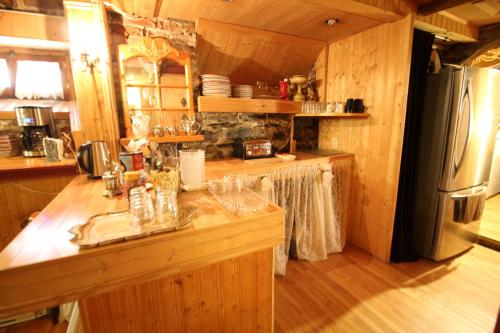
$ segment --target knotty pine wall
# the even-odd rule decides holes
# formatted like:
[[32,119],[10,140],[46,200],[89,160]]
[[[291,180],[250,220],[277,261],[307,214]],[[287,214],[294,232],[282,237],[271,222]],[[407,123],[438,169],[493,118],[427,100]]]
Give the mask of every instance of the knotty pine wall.
[[326,119],[320,120],[319,149],[334,149],[332,141],[336,137],[339,150],[354,153],[355,157],[347,224],[347,238],[349,242],[363,249],[382,260],[389,261],[396,203],[406,107],[411,54],[413,23],[413,16],[409,15],[404,19],[379,26],[329,45],[326,60],[326,101],[344,101],[348,98],[362,98],[370,115],[367,119],[340,120]]
[[318,55],[327,44],[322,42],[284,34],[261,30],[203,19],[199,19],[197,29],[197,56],[199,64],[199,70],[202,75],[208,73],[226,75],[230,78],[232,83],[256,85],[256,81],[263,81],[273,86],[278,86],[280,80],[296,74],[308,75],[312,68]]

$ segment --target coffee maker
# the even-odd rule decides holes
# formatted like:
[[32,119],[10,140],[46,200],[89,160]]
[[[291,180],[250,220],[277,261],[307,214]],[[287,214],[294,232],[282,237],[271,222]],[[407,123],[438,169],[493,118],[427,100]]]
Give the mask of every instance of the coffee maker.
[[52,107],[23,106],[15,107],[17,122],[19,126],[23,127],[23,132],[21,136],[23,148],[23,156],[28,157],[38,157],[45,156],[43,144],[43,139],[46,137],[56,137],[56,131],[53,118]]

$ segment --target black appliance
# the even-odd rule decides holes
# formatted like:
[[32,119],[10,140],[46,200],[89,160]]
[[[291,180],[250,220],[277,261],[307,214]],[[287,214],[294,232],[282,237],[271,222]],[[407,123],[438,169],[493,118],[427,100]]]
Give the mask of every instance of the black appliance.
[[253,159],[272,157],[273,155],[273,151],[271,141],[267,139],[235,139],[233,146],[233,155],[244,160]]
[[56,137],[56,131],[53,118],[52,107],[24,106],[20,106],[15,108],[17,123],[19,126],[23,127],[23,132],[21,136],[23,148],[23,156],[28,157],[40,157],[45,156],[43,144],[43,139],[46,137]]

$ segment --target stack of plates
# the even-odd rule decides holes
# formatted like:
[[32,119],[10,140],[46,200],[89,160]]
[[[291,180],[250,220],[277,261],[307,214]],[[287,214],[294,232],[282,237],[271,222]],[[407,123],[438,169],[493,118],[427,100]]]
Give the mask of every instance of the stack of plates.
[[21,154],[21,146],[18,138],[16,134],[12,133],[8,133],[4,132],[5,133],[0,133],[0,157],[15,156]]
[[237,98],[241,98],[250,99],[253,97],[253,89],[251,85],[233,85],[232,90],[232,96]]
[[231,87],[229,78],[225,76],[221,76],[212,74],[205,74],[201,75],[202,87],[202,93],[204,96],[231,97]]

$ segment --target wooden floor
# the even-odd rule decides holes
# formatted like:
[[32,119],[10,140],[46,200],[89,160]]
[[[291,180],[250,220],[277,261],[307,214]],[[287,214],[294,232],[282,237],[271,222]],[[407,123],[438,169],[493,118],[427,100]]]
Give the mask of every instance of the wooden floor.
[[294,261],[289,261],[286,278],[276,278],[276,332],[486,332],[493,332],[500,304],[500,253],[481,246],[477,246],[469,252],[453,260],[439,264],[423,260],[414,263],[386,264],[355,248],[347,248],[343,254],[329,256],[328,260],[313,263]]
[[[287,276],[276,278],[275,316],[276,332],[426,332],[493,332],[500,304],[500,253],[478,245],[466,254],[447,262],[438,264],[423,260],[411,263],[386,264],[353,247],[347,248],[343,254],[331,255],[328,260],[311,263],[299,261],[290,261],[287,268]],[[0,329],[0,333],[24,333],[31,332],[60,333],[65,332],[66,324],[53,326],[49,320],[37,320],[4,329]]]
[[486,202],[481,221],[480,230],[479,232],[480,240],[498,247],[500,246],[500,193],[494,196],[489,198]]

